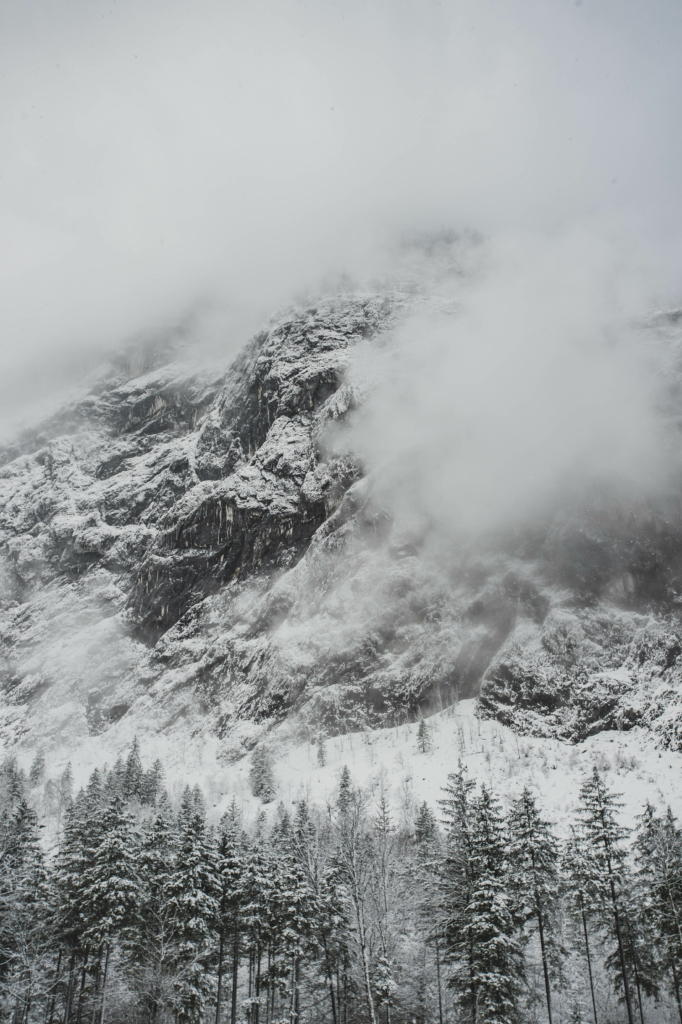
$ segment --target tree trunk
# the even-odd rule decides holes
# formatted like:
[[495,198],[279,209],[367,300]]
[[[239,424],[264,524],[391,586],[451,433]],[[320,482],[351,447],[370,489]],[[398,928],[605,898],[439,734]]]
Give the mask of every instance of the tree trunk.
[[261,952],[259,948],[257,956],[254,959],[254,988],[255,1000],[252,1004],[253,1015],[252,1016],[253,1024],[259,1024],[260,1016],[260,984],[261,962]]
[[69,969],[69,978],[67,990],[66,1004],[65,1009],[64,1024],[69,1024],[73,991],[73,971],[74,971],[76,955],[74,950],[72,954]]
[[55,979],[52,988],[53,989],[48,1018],[46,1024],[53,1024],[53,1018],[60,973],[62,955],[62,951],[60,949],[58,956]]
[[292,991],[291,996],[290,1019],[293,1024],[295,1024],[297,1017],[297,988],[298,984],[297,971],[297,959],[295,954],[292,959]]
[[[634,1024],[627,974],[619,915],[611,857],[610,848],[605,835],[604,838],[604,846],[608,871],[616,932],[621,966],[628,1018],[629,1024]],[[606,823],[604,817],[604,811],[602,807],[601,814],[602,825],[606,833]]]
[[536,887],[535,893],[536,903],[536,911],[541,949],[541,953],[544,977],[548,1015],[548,1024],[552,1024],[551,997],[551,993],[546,950],[545,943],[542,911],[539,898],[539,894]]
[[673,960],[671,966],[673,977],[677,1006],[681,1024],[682,1024],[682,1002],[680,994],[680,988],[679,981]]
[[[672,892],[669,884],[665,884],[672,911],[675,922],[679,945],[679,950],[682,954],[682,929],[680,925],[680,920],[675,903],[673,899]],[[681,1024],[682,1024],[682,1003],[680,995],[680,990],[679,979],[674,964],[674,954],[671,963],[675,990],[676,998]]]
[[98,952],[97,966],[95,973],[95,989],[93,1001],[93,1008],[91,1020],[91,1024],[96,1024],[97,1015],[99,1003],[99,988],[102,958],[102,946],[100,946]]
[[611,863],[609,858],[608,862],[608,878],[611,888],[611,901],[613,905],[613,920],[615,924],[615,934],[618,941],[619,939],[619,953],[621,960],[621,969],[623,972],[623,988],[625,989],[626,1003],[628,1010],[628,1020],[629,1024],[635,1024],[632,1009],[632,1003],[630,999],[630,987],[628,984],[628,973],[626,968],[625,955],[625,950],[623,947],[623,936],[621,932],[621,920],[619,912],[619,905],[615,896],[615,885],[613,881],[613,875],[611,871]]
[[327,937],[323,935],[323,946],[325,957],[325,965],[327,977],[329,984],[329,989],[331,1001],[333,1024],[337,1024],[337,1017],[335,996],[334,992],[333,979],[328,948]]
[[580,901],[581,911],[586,949],[586,953],[592,1003],[593,1007],[594,1023],[598,1024],[597,1012],[592,969],[586,918],[583,901],[581,894]]
[[77,1019],[76,1017],[77,1024],[81,1024],[82,1006],[84,989],[85,985],[86,975],[87,953],[83,962],[81,974],[81,983],[80,987],[77,1011]]
[[106,948],[105,962],[102,985],[102,998],[100,1018],[99,1024],[104,1024],[106,1000],[106,988],[110,950],[110,943],[107,941]]
[[477,1018],[477,990],[476,983],[474,979],[473,960],[473,950],[470,943],[469,950],[469,971],[471,995],[471,1004],[472,1024],[476,1024]]
[[637,956],[629,920],[626,912],[625,918],[628,935],[628,939],[632,956],[635,975],[635,980],[638,1000],[640,1019],[641,1024],[644,1024],[643,1009],[641,990],[639,980],[639,975],[637,965]]
[[239,958],[239,930],[235,928],[233,939],[232,962],[232,982],[231,1005],[231,1024],[237,1024],[237,994],[238,980]]
[[443,1024],[443,1015],[442,992],[441,981],[439,948],[438,939],[436,936],[435,943],[435,949],[436,955],[435,959],[437,982],[438,997],[439,1015],[439,1024]]
[[215,1024],[220,1024],[221,1003],[222,991],[223,962],[224,954],[224,928],[221,927],[220,936],[218,973],[217,982],[216,1005],[216,1013]]
[[353,893],[358,929],[358,937],[360,945],[366,1001],[370,1024],[376,1024],[375,1010],[371,988],[371,982],[369,970],[369,964],[367,956],[365,923],[363,910],[356,888]]

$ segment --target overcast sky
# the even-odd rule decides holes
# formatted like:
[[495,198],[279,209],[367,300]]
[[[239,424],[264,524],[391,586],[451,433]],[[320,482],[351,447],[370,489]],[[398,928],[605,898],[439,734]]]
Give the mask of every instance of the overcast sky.
[[682,300],[679,260],[682,229],[682,7],[677,0],[400,0],[222,1],[190,0],[4,0],[0,6],[0,400],[6,413],[27,400],[26,385],[57,379],[57,364],[92,355],[120,340],[173,323],[199,303],[214,302],[222,309],[226,350],[280,303],[333,273],[370,274],[394,239],[405,232],[469,226],[494,239],[531,239],[536,264],[538,239],[592,238],[613,277],[625,262],[627,290],[642,305]]

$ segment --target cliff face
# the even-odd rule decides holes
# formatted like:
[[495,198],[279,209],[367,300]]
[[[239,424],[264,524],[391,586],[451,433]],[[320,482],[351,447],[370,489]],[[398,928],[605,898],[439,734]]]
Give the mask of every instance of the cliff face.
[[[361,340],[377,343],[409,310],[412,298],[393,293],[332,299],[282,316],[255,337],[231,366],[199,373],[157,354],[141,372],[120,366],[102,377],[92,391],[4,450],[0,472],[0,662],[5,742],[50,747],[114,729],[125,717],[170,734],[180,721],[197,735],[218,734],[227,757],[238,756],[268,724],[287,716],[302,728],[335,731],[401,720],[480,693],[479,710],[523,731],[569,737],[646,723],[671,747],[682,747],[682,528],[677,497],[638,505],[602,496],[546,516],[530,530],[481,539],[465,551],[442,547],[426,524],[404,524],[382,507],[342,433],[361,397],[344,378],[352,347]],[[682,407],[671,385],[669,407]]]

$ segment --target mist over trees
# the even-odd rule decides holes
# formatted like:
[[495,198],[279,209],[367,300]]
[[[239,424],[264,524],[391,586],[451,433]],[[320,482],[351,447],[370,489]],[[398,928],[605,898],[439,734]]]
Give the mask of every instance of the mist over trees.
[[[270,808],[246,828],[235,801],[218,822],[209,820],[200,788],[187,786],[176,805],[165,790],[162,763],[144,768],[136,741],[126,759],[91,775],[88,785],[74,796],[71,768],[44,784],[46,765],[39,756],[27,776],[8,758],[0,768],[0,1013],[13,1024],[105,1024],[139,1022],[282,1024],[297,1021],[337,1024],[515,1024],[538,1021],[601,1024],[682,1020],[682,833],[670,810],[661,813],[648,802],[629,835],[619,822],[619,803],[596,768],[584,780],[573,821],[559,833],[527,786],[505,809],[496,794],[469,777],[461,764],[451,775],[436,807],[423,802],[411,820],[397,813],[383,787],[375,797],[354,785],[348,766],[341,771],[334,799],[324,808],[302,801]],[[274,770],[270,757],[257,758],[252,786],[267,790]],[[57,831],[57,848],[47,851],[40,837],[46,822]]]

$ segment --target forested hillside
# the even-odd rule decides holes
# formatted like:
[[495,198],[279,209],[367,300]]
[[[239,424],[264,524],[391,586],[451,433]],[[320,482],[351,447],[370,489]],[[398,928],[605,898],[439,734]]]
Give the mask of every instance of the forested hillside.
[[[3,1017],[15,1024],[96,1024],[169,1022],[383,1024],[471,1021],[511,1024],[518,1021],[627,1023],[682,1020],[682,833],[670,809],[643,806],[633,833],[620,825],[618,799],[596,767],[585,776],[572,820],[556,827],[529,786],[503,810],[499,795],[469,776],[460,762],[444,787],[408,821],[397,815],[382,789],[374,796],[356,785],[347,766],[339,772],[335,794],[325,807],[299,800],[289,809],[271,802],[247,828],[235,800],[218,822],[209,818],[200,788],[187,786],[178,803],[169,798],[160,761],[145,770],[135,742],[126,759],[93,775],[74,797],[71,770],[44,784],[45,762],[37,757],[27,777],[10,758],[2,764],[0,978]],[[272,770],[266,759],[254,760],[250,786],[266,802],[272,799]],[[56,838],[47,851],[40,832]],[[425,726],[418,742],[429,743]]]

